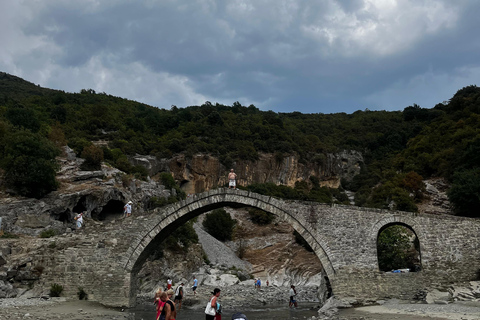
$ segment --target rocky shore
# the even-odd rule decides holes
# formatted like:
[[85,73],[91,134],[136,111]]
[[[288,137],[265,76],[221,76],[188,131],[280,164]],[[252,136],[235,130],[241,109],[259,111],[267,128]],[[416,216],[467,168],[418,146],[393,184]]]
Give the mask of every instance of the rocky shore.
[[[374,305],[355,308],[341,308],[329,315],[321,313],[317,316],[308,318],[308,320],[388,320],[394,319],[409,320],[480,320],[480,301],[458,301],[447,304],[437,304],[415,303],[393,299]],[[135,314],[123,309],[111,309],[90,301],[67,301],[63,298],[52,298],[48,300],[37,298],[28,299],[24,298],[8,298],[0,300],[0,320],[23,320],[27,319],[46,320],[56,319],[89,320],[136,320]],[[203,301],[201,306],[190,305],[189,301],[194,303],[201,300],[192,299],[188,296],[184,308],[203,308]],[[247,316],[249,309],[245,309]],[[226,304],[226,299],[221,300]],[[179,315],[177,319],[183,319]]]

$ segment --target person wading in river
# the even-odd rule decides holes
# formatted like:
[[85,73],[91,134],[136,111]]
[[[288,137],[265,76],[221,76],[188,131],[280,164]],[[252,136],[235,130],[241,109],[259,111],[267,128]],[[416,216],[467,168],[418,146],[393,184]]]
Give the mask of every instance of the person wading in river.
[[174,294],[174,290],[170,289],[166,291],[167,295],[167,299],[165,302],[165,304],[162,313],[163,314],[165,315],[165,320],[175,320],[176,318],[177,311],[176,311],[174,302],[171,299]]
[[209,303],[207,304],[207,308],[205,309],[206,319],[207,320],[214,320],[217,314],[216,309],[217,311],[217,300],[220,295],[220,291],[222,291],[218,288],[215,288],[210,299]]

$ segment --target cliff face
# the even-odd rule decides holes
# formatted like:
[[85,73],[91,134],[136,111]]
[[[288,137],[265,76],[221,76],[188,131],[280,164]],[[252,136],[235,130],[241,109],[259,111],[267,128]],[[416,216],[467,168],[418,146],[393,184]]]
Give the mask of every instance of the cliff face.
[[[293,187],[297,181],[307,180],[312,176],[318,177],[321,185],[334,188],[339,187],[341,178],[349,180],[360,172],[360,166],[363,162],[362,154],[355,151],[345,151],[335,154],[328,154],[315,163],[301,163],[296,155],[286,156],[280,159],[275,154],[260,154],[258,161],[237,161],[232,166],[237,175],[237,185],[246,186],[253,183],[272,183],[285,185]],[[130,160],[135,164],[140,164],[148,168],[152,176],[161,171],[171,172],[174,178],[179,181],[182,188],[187,194],[202,192],[218,186],[227,186],[227,175],[230,169],[221,164],[218,158],[207,154],[198,154],[188,159],[183,155],[178,155],[170,159],[159,159],[149,156],[136,156]]]

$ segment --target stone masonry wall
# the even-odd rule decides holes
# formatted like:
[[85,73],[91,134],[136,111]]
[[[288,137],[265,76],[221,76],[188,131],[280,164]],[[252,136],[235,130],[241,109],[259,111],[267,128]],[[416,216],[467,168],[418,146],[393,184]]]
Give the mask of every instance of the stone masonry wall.
[[[104,225],[91,225],[77,233],[48,239],[42,247],[32,253],[35,263],[42,264],[43,272],[37,285],[48,288],[53,282],[64,285],[66,297],[76,298],[77,287],[82,287],[89,295],[90,299],[111,306],[133,306],[135,289],[132,285],[139,268],[148,255],[148,251],[179,225],[199,214],[222,206],[253,206],[275,214],[292,225],[312,247],[319,258],[331,283],[333,294],[340,298],[352,298],[360,301],[390,297],[412,298],[418,290],[432,286],[444,286],[453,281],[471,280],[475,278],[480,267],[480,220],[440,215],[427,215],[343,206],[336,206],[294,201],[289,202],[240,190],[216,189],[201,194],[197,194],[181,202],[162,208],[143,216],[138,216]],[[380,272],[378,268],[376,243],[378,234],[382,227],[397,223],[406,225],[413,229],[420,242],[422,271],[408,274],[395,274]]]

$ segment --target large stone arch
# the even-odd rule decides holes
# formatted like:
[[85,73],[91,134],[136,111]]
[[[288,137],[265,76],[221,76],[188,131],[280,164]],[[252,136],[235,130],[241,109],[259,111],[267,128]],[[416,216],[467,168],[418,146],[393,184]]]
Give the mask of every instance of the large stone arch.
[[406,227],[412,230],[417,238],[419,242],[420,248],[420,261],[422,261],[422,255],[424,244],[426,237],[421,227],[413,215],[407,217],[405,212],[401,215],[392,215],[381,219],[375,223],[369,232],[369,241],[370,243],[369,248],[371,248],[373,256],[377,259],[377,268],[378,266],[378,248],[377,243],[378,237],[381,231],[390,226],[395,225],[401,225]]
[[296,231],[300,233],[305,240],[312,248],[319,259],[329,279],[333,280],[335,276],[335,271],[330,256],[330,251],[326,244],[325,240],[317,235],[315,230],[299,217],[294,216],[285,206],[286,202],[274,198],[240,190],[225,189],[221,188],[194,195],[183,201],[174,204],[165,208],[159,208],[149,224],[149,228],[134,238],[126,252],[122,262],[124,270],[131,275],[131,296],[135,290],[133,281],[143,263],[153,249],[156,244],[169,235],[178,227],[194,217],[217,208],[228,206],[233,207],[242,207],[246,206],[255,207],[275,215],[289,222]]

